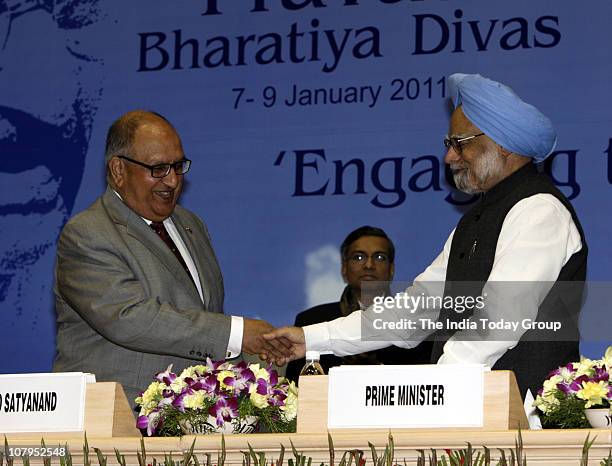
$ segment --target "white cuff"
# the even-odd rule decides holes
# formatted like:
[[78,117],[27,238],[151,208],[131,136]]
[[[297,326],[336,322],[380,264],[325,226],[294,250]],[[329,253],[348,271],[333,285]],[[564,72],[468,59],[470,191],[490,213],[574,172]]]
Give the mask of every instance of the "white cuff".
[[310,325],[303,327],[305,341],[306,351],[317,351],[322,354],[331,354],[332,352],[329,347],[330,339],[330,334],[328,326],[328,321],[316,324]]
[[242,317],[236,316],[231,316],[231,326],[230,333],[227,350],[226,358],[229,359],[235,358],[239,356],[241,352],[242,348],[242,343],[244,327],[244,322]]

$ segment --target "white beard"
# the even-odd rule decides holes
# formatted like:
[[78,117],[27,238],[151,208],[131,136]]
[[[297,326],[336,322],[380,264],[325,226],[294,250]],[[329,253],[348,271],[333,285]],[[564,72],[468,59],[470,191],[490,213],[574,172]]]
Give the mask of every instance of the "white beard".
[[484,192],[489,180],[501,177],[504,167],[504,161],[503,157],[497,148],[490,148],[485,151],[476,158],[470,167],[463,166],[458,164],[452,164],[450,168],[453,174],[453,178],[457,189],[468,194],[474,194]]

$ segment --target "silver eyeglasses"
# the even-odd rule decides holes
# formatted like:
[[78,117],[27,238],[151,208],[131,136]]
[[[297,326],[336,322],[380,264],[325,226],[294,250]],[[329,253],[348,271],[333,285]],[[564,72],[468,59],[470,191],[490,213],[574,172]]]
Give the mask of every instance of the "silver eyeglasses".
[[464,137],[460,138],[454,137],[444,137],[444,145],[447,149],[452,148],[459,156],[462,152],[462,148],[464,144],[468,141],[478,137],[484,135],[484,133],[480,133],[478,134]]

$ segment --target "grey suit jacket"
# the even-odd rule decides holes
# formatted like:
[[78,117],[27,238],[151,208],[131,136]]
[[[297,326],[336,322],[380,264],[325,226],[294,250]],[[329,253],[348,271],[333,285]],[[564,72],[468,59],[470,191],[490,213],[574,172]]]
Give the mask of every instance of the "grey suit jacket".
[[90,207],[70,220],[65,226],[59,238],[55,276],[55,291],[57,319],[57,352],[53,371],[80,371],[94,373],[98,381],[117,381],[122,384],[130,401],[152,381],[154,375],[173,363],[175,373],[190,365],[199,364],[209,356],[215,359],[225,359],[232,318],[223,314],[223,279],[206,228],[197,216],[177,205],[172,218],[194,261],[200,277],[204,298],[203,303],[195,286],[172,252],[139,215],[127,207],[109,187],[103,196]]

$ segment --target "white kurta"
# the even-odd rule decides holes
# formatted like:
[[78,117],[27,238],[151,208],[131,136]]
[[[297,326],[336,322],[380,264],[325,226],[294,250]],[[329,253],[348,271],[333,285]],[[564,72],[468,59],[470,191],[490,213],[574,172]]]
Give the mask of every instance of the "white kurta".
[[[494,295],[486,302],[491,316],[502,316],[511,310],[513,320],[518,318],[535,319],[540,305],[563,267],[574,253],[578,252],[582,247],[580,235],[568,210],[552,194],[538,194],[521,200],[510,209],[503,223],[496,247],[494,262],[487,284],[494,282],[514,282],[551,283],[547,289],[540,288],[536,292],[518,296],[519,302],[496,302]],[[304,327],[306,349],[343,356],[378,349],[392,344],[408,348],[415,347],[427,336],[427,332],[404,330],[399,341],[365,341],[361,339],[362,319],[373,320],[379,316],[370,309],[363,311],[356,311],[346,317]],[[518,341],[478,341],[462,339],[460,331],[447,341],[438,363],[481,363],[491,367],[509,349],[515,346]],[[423,283],[444,282],[446,274],[454,229],[440,253],[428,268],[415,279],[413,287]],[[385,308],[386,320],[394,319],[399,321],[404,311]]]

